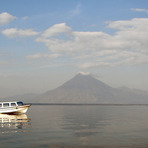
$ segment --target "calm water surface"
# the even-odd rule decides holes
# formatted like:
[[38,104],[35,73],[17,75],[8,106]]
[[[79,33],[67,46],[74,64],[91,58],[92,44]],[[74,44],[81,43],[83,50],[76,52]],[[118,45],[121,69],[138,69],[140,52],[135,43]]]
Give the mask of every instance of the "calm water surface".
[[84,106],[58,106],[46,105],[42,106],[38,106],[34,105],[28,110],[27,114],[23,115],[0,115],[0,148],[23,147],[36,147],[67,148],[78,148],[84,148],[91,147],[89,148],[106,147],[148,147],[148,106]]

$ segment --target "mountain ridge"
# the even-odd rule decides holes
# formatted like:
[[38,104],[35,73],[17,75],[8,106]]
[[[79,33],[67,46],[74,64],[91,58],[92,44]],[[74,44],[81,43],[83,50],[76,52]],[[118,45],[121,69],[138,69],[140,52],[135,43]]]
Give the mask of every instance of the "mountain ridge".
[[84,75],[79,73],[71,79],[65,82],[64,84],[53,90],[48,91],[37,98],[37,102],[55,103],[82,103],[86,104],[89,103],[93,104],[100,103],[143,103],[145,102],[148,103],[148,93],[145,95],[144,93],[140,93],[133,91],[129,89],[128,90],[122,89],[114,88],[95,78],[90,75]]

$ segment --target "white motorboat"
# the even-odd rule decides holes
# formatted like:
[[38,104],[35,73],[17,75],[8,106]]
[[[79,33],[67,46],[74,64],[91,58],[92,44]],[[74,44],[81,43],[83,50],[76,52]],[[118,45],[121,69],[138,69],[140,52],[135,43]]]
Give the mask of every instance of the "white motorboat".
[[22,103],[24,102],[19,101],[15,101],[11,102],[0,102],[0,113],[3,114],[19,114],[26,113],[28,109],[31,105],[29,104],[27,105]]

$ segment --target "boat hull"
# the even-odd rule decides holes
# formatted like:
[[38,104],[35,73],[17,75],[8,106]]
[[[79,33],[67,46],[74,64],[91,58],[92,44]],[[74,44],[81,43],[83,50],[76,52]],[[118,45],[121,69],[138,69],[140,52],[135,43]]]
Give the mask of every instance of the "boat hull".
[[11,107],[0,109],[0,114],[21,114],[26,113],[28,109],[31,105],[22,105],[24,106]]

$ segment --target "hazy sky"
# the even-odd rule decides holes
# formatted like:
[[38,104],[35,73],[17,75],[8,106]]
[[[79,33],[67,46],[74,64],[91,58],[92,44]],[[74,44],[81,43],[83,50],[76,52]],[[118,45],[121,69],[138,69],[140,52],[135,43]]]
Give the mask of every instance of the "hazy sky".
[[38,93],[55,88],[71,78],[80,71],[92,73],[96,77],[114,87],[122,86],[126,86],[133,88],[148,90],[148,0],[0,0],[0,97],[32,92],[38,92]]

